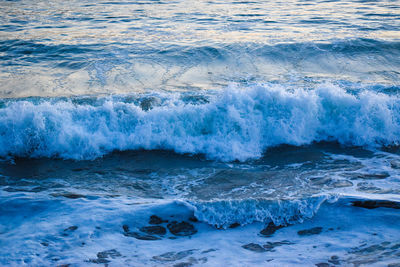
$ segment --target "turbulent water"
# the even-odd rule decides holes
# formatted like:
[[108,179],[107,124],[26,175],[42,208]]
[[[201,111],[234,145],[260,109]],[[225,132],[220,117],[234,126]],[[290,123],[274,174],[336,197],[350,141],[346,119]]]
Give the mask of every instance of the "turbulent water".
[[395,0],[371,1],[156,1],[0,1],[0,266],[160,266],[335,266],[400,266],[400,2]]

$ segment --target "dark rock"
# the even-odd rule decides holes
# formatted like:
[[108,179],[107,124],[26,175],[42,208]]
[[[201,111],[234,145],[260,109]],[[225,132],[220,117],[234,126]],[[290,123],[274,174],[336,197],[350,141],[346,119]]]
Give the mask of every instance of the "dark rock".
[[340,188],[353,186],[353,183],[349,181],[335,181],[337,182],[333,182],[332,185],[333,186],[336,188]]
[[273,235],[276,231],[284,227],[283,225],[276,225],[272,222],[270,222],[267,227],[260,231],[260,235],[261,234],[265,236],[269,236]]
[[394,263],[388,264],[388,267],[400,267],[400,262],[398,263]]
[[400,203],[395,202],[386,200],[367,200],[365,201],[354,201],[353,200],[352,205],[356,207],[360,207],[368,209],[382,208],[381,207],[387,208],[400,209]]
[[114,249],[110,249],[112,250],[108,250],[101,252],[97,253],[97,257],[100,258],[104,259],[107,258],[114,258],[112,259],[123,256],[116,250]]
[[396,169],[400,169],[400,162],[398,161],[392,160],[390,163],[392,168]]
[[331,266],[327,263],[319,263],[315,264],[317,267],[329,267]]
[[102,258],[99,258],[95,259],[90,259],[89,262],[99,264],[106,264],[110,262],[109,260]]
[[253,243],[250,243],[242,246],[243,248],[251,251],[260,253],[268,251],[261,246],[261,245]]
[[66,231],[74,231],[78,229],[78,226],[71,226],[69,227],[63,230]]
[[122,227],[124,231],[124,232],[128,233],[129,231],[129,226],[127,225],[123,225]]
[[193,263],[189,262],[182,262],[180,263],[174,264],[173,267],[186,267],[193,266]]
[[212,252],[217,251],[217,249],[207,249],[209,250],[205,250],[200,253],[204,254]]
[[390,176],[389,173],[385,172],[381,172],[383,173],[366,174],[360,174],[356,177],[363,179],[384,179]]
[[198,222],[198,219],[196,217],[192,216],[190,218],[189,216],[189,221],[194,222]]
[[177,236],[188,236],[197,233],[197,231],[193,225],[187,222],[183,221],[179,223],[175,221],[173,221],[167,225],[167,227],[171,233]]
[[154,236],[142,234],[142,233],[135,232],[131,232],[128,225],[123,225],[122,227],[124,231],[124,235],[128,237],[133,237],[140,240],[160,240],[160,238]]
[[57,267],[68,267],[71,265],[69,264],[60,264],[62,265],[57,265]]
[[151,215],[150,217],[149,224],[160,224],[165,222],[169,222],[167,220],[165,221],[163,220],[159,217],[155,215]]
[[180,260],[190,255],[192,255],[194,250],[185,250],[187,251],[173,252],[168,252],[157,256],[153,256],[153,258],[154,260],[166,262],[171,261],[175,261]]
[[280,246],[284,245],[288,245],[293,244],[293,243],[286,240],[278,242],[267,242],[267,244],[263,245],[263,248],[267,250],[268,251],[273,251],[274,248]]
[[161,238],[155,236],[142,234],[143,233],[133,232],[125,232],[124,235],[128,237],[133,237],[140,240],[152,241],[156,240],[160,240]]
[[49,243],[45,241],[41,242],[41,245],[46,246],[46,247],[49,246]]
[[298,235],[303,236],[308,236],[312,235],[319,234],[321,233],[323,228],[321,227],[314,227],[314,228],[302,230],[298,231]]
[[166,233],[166,228],[162,226],[148,226],[140,228],[140,231],[144,232],[151,235],[153,234],[158,235],[165,235]]
[[380,252],[385,250],[385,247],[384,247],[380,245],[371,245],[371,246],[364,248],[355,248],[352,252],[352,253],[359,254],[368,254]]
[[240,226],[240,224],[236,222],[234,223],[230,225],[229,224],[229,228],[235,228]]
[[340,265],[339,257],[335,255],[333,255],[333,257],[332,255],[328,261],[329,262],[335,265]]

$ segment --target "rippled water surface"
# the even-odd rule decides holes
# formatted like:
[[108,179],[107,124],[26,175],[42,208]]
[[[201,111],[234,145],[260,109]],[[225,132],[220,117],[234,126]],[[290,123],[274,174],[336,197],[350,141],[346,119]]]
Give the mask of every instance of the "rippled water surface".
[[0,93],[2,97],[76,95],[142,92],[157,90],[189,90],[218,89],[230,82],[244,83],[248,82],[287,81],[306,84],[327,79],[344,79],[356,82],[379,83],[398,86],[400,61],[399,48],[400,9],[398,1],[271,1],[197,1],[189,3],[185,1],[134,1],[130,2],[102,1],[72,1],[67,4],[63,1],[2,1],[0,7],[0,63],[2,67]]

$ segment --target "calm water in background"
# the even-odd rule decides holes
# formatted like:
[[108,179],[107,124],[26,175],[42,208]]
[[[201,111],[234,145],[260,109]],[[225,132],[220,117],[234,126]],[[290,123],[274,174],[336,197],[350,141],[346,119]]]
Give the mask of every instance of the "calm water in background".
[[[396,1],[130,1],[0,1],[0,248],[0,265],[52,266],[66,264],[73,266],[107,264],[111,266],[198,265],[215,266],[226,264],[235,266],[341,264],[347,266],[371,265],[384,266],[400,262],[400,205],[400,157],[398,147],[400,140],[400,2]],[[175,235],[169,230],[150,241],[140,237],[152,214],[169,221],[191,221],[197,232],[189,236]],[[271,222],[286,226],[267,238],[259,232]],[[365,209],[356,203],[372,199],[374,209]]]

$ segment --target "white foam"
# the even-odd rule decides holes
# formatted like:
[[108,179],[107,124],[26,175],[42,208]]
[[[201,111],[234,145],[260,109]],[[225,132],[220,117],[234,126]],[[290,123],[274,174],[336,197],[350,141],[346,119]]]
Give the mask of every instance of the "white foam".
[[370,91],[363,91],[354,96],[338,86],[330,84],[321,85],[316,90],[294,89],[287,90],[282,85],[264,84],[240,88],[232,86],[210,97],[210,104],[187,104],[175,94],[163,95],[171,100],[146,112],[142,110],[138,104],[127,103],[117,98],[109,98],[101,104],[94,105],[84,104],[75,104],[69,101],[42,100],[38,102],[24,100],[8,102],[0,111],[0,156],[58,157],[76,159],[93,159],[115,150],[156,149],[166,149],[181,153],[196,153],[205,154],[207,158],[225,161],[238,160],[242,161],[253,158],[259,158],[268,147],[284,144],[302,145],[325,140],[337,141],[342,144],[375,147],[382,145],[398,145],[400,140],[400,98]]

